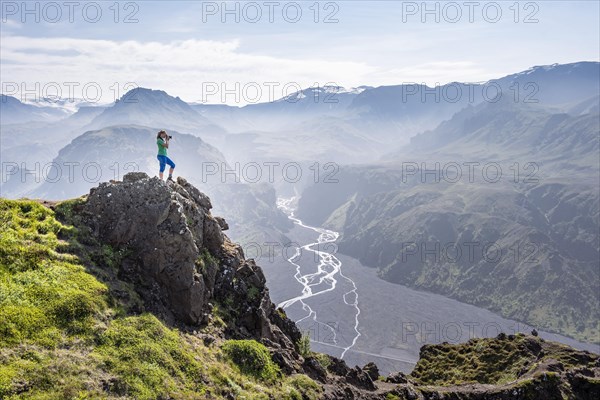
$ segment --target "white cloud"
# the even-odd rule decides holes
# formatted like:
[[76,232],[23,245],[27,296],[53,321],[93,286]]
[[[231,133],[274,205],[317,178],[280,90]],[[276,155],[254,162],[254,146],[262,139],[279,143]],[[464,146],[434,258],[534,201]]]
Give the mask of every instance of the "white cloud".
[[16,29],[17,30],[22,28],[23,24],[17,21],[9,19],[4,20],[4,18],[0,23],[1,29],[5,31],[8,30]]
[[[317,82],[322,85],[329,82],[359,84],[368,81],[369,75],[375,72],[375,68],[364,63],[310,59],[297,60],[240,52],[240,40],[219,41],[197,40],[174,41],[169,43],[58,38],[35,38],[20,36],[2,36],[2,83],[10,82],[25,83],[27,88],[33,88],[37,82],[41,88],[50,82],[56,82],[62,86],[64,82],[77,82],[82,86],[93,81],[102,88],[104,101],[111,101],[115,94],[114,89],[110,89],[116,82],[121,88],[128,82],[134,82],[140,86],[161,89],[189,101],[198,100],[202,97],[202,82],[217,82],[219,87],[234,88],[237,81],[241,87],[249,82],[257,82],[262,86],[263,82],[277,82],[282,85],[294,81],[304,88]],[[265,85],[262,100],[268,100],[269,90]],[[211,96],[209,102],[219,102],[218,96]],[[235,99],[230,95],[227,99],[231,104]],[[80,91],[75,90],[75,97],[79,97]],[[63,97],[67,96],[67,85]]]

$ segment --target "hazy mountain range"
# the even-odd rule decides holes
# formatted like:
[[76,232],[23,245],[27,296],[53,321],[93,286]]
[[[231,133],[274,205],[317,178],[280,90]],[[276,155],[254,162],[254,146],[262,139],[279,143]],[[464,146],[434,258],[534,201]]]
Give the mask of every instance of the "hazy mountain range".
[[[32,191],[31,196],[36,198],[59,199],[78,197],[100,182],[111,180],[119,180],[121,176],[128,172],[155,170],[158,162],[153,151],[138,151],[152,142],[155,147],[157,129],[134,125],[114,125],[97,130],[89,131],[77,137],[61,150],[53,161],[54,167],[47,172],[49,176],[44,183]],[[202,162],[218,165],[227,164],[221,152],[198,137],[171,130],[170,134],[174,136],[177,143],[171,150],[171,157],[176,160],[178,174],[190,177],[190,181],[198,182],[200,187],[206,187],[220,181],[220,175],[206,175],[206,179],[202,178]]]
[[[512,101],[518,104],[545,105],[561,112],[574,111],[583,112],[597,108],[599,63],[581,62],[572,64],[534,67],[526,71],[483,83],[454,83],[433,87],[410,82],[394,86],[371,87],[365,86],[350,90],[335,86],[306,89],[269,103],[251,104],[241,107],[222,105],[189,104],[160,90],[132,89],[116,102],[104,107],[97,115],[74,126],[65,127],[62,131],[51,125],[31,125],[31,121],[51,121],[56,118],[39,111],[56,112],[57,107],[38,107],[34,109],[14,98],[0,102],[4,137],[11,137],[13,133],[40,141],[46,140],[38,132],[47,130],[49,139],[72,132],[66,139],[70,140],[86,131],[113,125],[131,124],[175,130],[196,135],[216,146],[230,159],[249,161],[283,159],[331,161],[341,163],[362,163],[376,160],[386,153],[407,143],[412,136],[434,127],[467,106],[500,101]],[[1,151],[6,152],[15,143],[6,143]],[[86,107],[79,107],[77,114],[83,111],[91,113]],[[72,112],[73,107],[62,109],[63,113]]]
[[340,251],[360,259],[363,263],[378,268],[383,279],[444,294],[499,312],[503,315],[586,340],[598,341],[599,246],[600,116],[596,113],[571,115],[551,108],[502,101],[467,107],[434,129],[415,136],[407,146],[385,157],[384,163],[343,168],[336,185],[318,184],[305,190],[300,201],[299,216],[310,223],[327,226],[341,232]]
[[[432,88],[412,83],[378,87],[363,86],[349,90],[336,86],[305,89],[277,101],[241,107],[187,103],[160,90],[135,88],[113,103],[104,105],[21,102],[12,96],[1,97],[0,154],[3,166],[0,190],[3,197],[27,196],[60,199],[82,195],[101,180],[120,179],[130,165],[154,175],[157,171],[155,135],[159,129],[166,129],[175,137],[170,153],[177,164],[176,175],[182,175],[213,197],[232,227],[233,234],[245,239],[271,237],[284,242],[289,223],[275,205],[277,194],[301,193],[299,215],[310,224],[327,226],[340,232],[340,250],[379,270],[383,279],[452,296],[540,326],[590,341],[598,341],[599,182],[599,62],[582,62],[573,64],[542,66],[482,83],[452,83]],[[305,172],[301,180],[293,184],[278,178],[273,182],[225,184],[219,172],[205,179],[201,173],[208,162],[229,167],[250,162],[268,162],[297,162]],[[406,243],[430,245],[471,242],[496,245],[506,255],[521,245],[516,259],[505,257],[491,264],[480,252],[478,259],[450,263],[426,257],[412,257]],[[64,166],[70,163],[92,164],[87,180],[77,168],[73,180],[65,173],[57,180],[43,176],[45,166]],[[332,162],[338,167],[337,183],[314,182],[311,165]],[[479,163],[474,181],[468,180],[466,163]],[[444,170],[440,179],[422,169],[435,169],[438,162]],[[454,182],[457,163],[462,169],[462,179]],[[498,168],[503,171],[499,180],[491,183]],[[94,174],[98,165],[103,175],[98,179]],[[534,249],[535,263],[527,256]]]

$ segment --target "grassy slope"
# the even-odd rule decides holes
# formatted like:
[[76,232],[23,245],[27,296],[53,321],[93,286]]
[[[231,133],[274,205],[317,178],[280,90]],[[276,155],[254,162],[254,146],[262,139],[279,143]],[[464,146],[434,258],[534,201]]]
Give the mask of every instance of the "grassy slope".
[[[521,334],[512,336],[502,335],[494,339],[471,339],[467,343],[457,344],[426,345],[421,348],[420,358],[411,375],[420,383],[424,385],[438,385],[442,386],[469,383],[475,383],[501,385],[523,379],[535,377],[538,372],[544,373],[548,370],[547,365],[552,364],[560,367],[554,370],[566,370],[576,368],[594,368],[598,362],[598,355],[582,351],[577,351],[567,346],[554,342],[547,342],[540,338]],[[600,384],[597,379],[592,379],[596,384]]]
[[[141,309],[141,303],[134,290],[124,282],[115,282],[111,269],[117,268],[120,255],[107,246],[91,242],[85,232],[58,222],[53,211],[33,201],[0,200],[0,398],[48,399],[63,398],[134,398],[141,399],[170,398],[192,399],[209,397],[221,398],[227,393],[233,393],[242,398],[281,398],[286,399],[315,398],[320,388],[305,375],[282,376],[269,357],[265,358],[266,347],[252,341],[218,343],[206,346],[198,337],[168,327],[151,314],[134,312]],[[69,220],[73,204],[81,200],[63,202],[57,209],[63,220]],[[241,352],[254,368],[250,370],[246,364],[234,364],[232,356]]]

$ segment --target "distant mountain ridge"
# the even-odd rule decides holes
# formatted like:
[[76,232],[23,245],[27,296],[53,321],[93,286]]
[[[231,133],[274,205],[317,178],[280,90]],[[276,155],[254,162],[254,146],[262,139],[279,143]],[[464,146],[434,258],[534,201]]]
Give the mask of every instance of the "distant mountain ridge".
[[[191,106],[207,118],[223,126],[232,133],[244,135],[246,146],[259,147],[266,158],[275,158],[282,150],[279,145],[280,137],[285,141],[289,136],[302,137],[305,144],[299,143],[295,146],[298,154],[308,154],[311,147],[323,146],[332,155],[329,160],[341,163],[372,162],[390,151],[390,146],[397,147],[407,144],[412,136],[433,129],[465,108],[499,102],[538,106],[553,109],[555,113],[581,109],[580,113],[587,109],[595,109],[594,96],[598,96],[600,85],[600,62],[581,62],[571,64],[534,67],[529,70],[485,82],[475,83],[454,82],[433,87],[429,87],[418,82],[376,87],[362,87],[357,92],[333,86],[329,90],[309,88],[272,102],[235,107],[220,105],[197,105]],[[306,128],[326,122],[330,130],[350,133],[344,139],[324,140],[319,131]],[[368,139],[368,144],[363,143],[361,138],[349,130],[348,125],[354,131]],[[346,149],[347,160],[337,154],[339,148]],[[352,150],[353,147],[369,149],[363,152]],[[273,143],[273,147],[263,146],[264,142]]]
[[517,160],[527,159],[540,163],[554,163],[562,160],[593,167],[595,158],[600,150],[596,134],[600,129],[599,114],[592,109],[587,114],[571,115],[565,112],[554,113],[549,109],[533,104],[519,104],[506,99],[495,103],[483,103],[476,106],[470,106],[458,112],[450,119],[443,122],[433,130],[420,133],[411,138],[409,145],[385,157],[387,159],[405,157],[409,154],[447,154],[458,153],[467,154],[474,159]]
[[[58,179],[52,177],[47,179],[28,196],[51,199],[65,199],[80,195],[99,182],[118,179],[127,172],[140,171],[158,171],[156,135],[159,128],[134,125],[115,125],[96,130],[90,130],[79,136],[61,150],[52,162],[60,168]],[[177,174],[190,177],[190,180],[204,188],[221,180],[220,174],[206,174],[203,179],[202,168],[208,164],[216,165],[219,169],[228,163],[220,151],[196,136],[170,131],[177,146],[173,146],[169,153],[177,163]],[[76,168],[71,172],[67,167],[72,163]],[[84,168],[89,168],[86,174]]]
[[[225,105],[185,102],[177,97],[173,97],[161,90],[154,90],[141,87],[132,89],[107,108],[114,108],[111,118],[125,118],[125,107],[128,112],[140,112],[146,107],[151,108],[151,103],[169,108],[175,113],[194,115],[186,106],[190,107],[209,119],[224,112],[241,115],[244,119],[267,111],[275,114],[286,113],[314,115],[321,113],[331,115],[346,109],[357,110],[363,107],[370,107],[372,112],[379,115],[389,115],[435,98],[437,93],[438,101],[431,100],[432,105],[446,103],[445,107],[452,108],[452,104],[460,105],[466,103],[477,104],[486,98],[493,99],[496,93],[492,90],[485,94],[482,88],[493,84],[501,89],[502,95],[520,100],[538,102],[549,105],[563,105],[572,101],[597,96],[599,90],[598,75],[600,71],[600,63],[584,61],[572,63],[535,66],[527,70],[482,82],[473,83],[463,82],[456,82],[428,87],[420,82],[406,82],[398,85],[364,86],[348,89],[335,85],[308,88],[291,93],[283,98],[264,103],[253,103],[240,107]],[[72,100],[43,98],[35,101],[18,102],[25,106],[34,104],[39,108],[49,108],[92,106],[81,99]],[[6,113],[2,124],[11,123],[9,117],[10,110],[1,107]],[[463,94],[456,99],[456,92],[449,89],[461,87]],[[7,105],[6,95],[2,95],[2,104]],[[140,122],[122,120],[113,122],[123,123]],[[206,120],[199,118],[200,124],[208,124]],[[128,108],[133,104],[140,104],[141,108],[134,107]],[[477,88],[471,94],[468,89]],[[526,84],[535,84],[527,89]],[[394,104],[402,108],[392,108]],[[12,97],[11,102],[18,100]]]
[[[377,269],[382,279],[442,294],[498,312],[505,316],[584,340],[598,342],[598,292],[600,251],[598,237],[600,218],[600,115],[596,112],[570,114],[540,105],[520,104],[505,99],[497,102],[468,106],[434,129],[414,136],[409,144],[386,156],[384,161],[367,165],[346,166],[340,173],[338,185],[316,184],[305,189],[299,203],[298,216],[308,223],[325,226],[340,232],[339,250]],[[492,262],[483,251],[486,244],[506,255]],[[476,243],[481,246],[475,258],[465,257],[467,243]],[[502,175],[484,175],[482,170],[488,166]],[[530,259],[514,253],[515,249],[536,255]],[[466,164],[479,165],[471,175]],[[443,175],[443,168],[453,164],[449,175]],[[444,253],[450,245],[450,260]],[[451,259],[460,250],[458,262]]]
[[59,120],[68,116],[69,112],[63,109],[49,106],[36,106],[22,102],[15,97],[2,94],[0,94],[0,125],[23,123],[38,121],[43,121],[47,122]]
[[206,135],[221,134],[225,131],[195,111],[189,105],[178,97],[173,97],[161,90],[155,90],[143,88],[135,88],[126,93],[110,107],[105,108],[103,112],[92,120],[84,129],[98,129],[108,126],[116,125],[139,124],[147,126],[154,126],[166,129],[172,129],[188,133],[192,133]]

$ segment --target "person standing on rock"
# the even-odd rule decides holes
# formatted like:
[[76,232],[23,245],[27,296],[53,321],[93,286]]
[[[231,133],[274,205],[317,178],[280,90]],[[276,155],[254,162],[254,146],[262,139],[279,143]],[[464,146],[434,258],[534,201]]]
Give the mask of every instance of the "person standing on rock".
[[158,131],[157,137],[158,153],[157,158],[159,162],[160,169],[159,170],[159,176],[162,181],[165,168],[168,163],[169,167],[170,165],[169,174],[167,181],[173,181],[172,176],[175,167],[175,163],[167,156],[167,150],[169,146],[169,139],[171,138],[164,130]]

